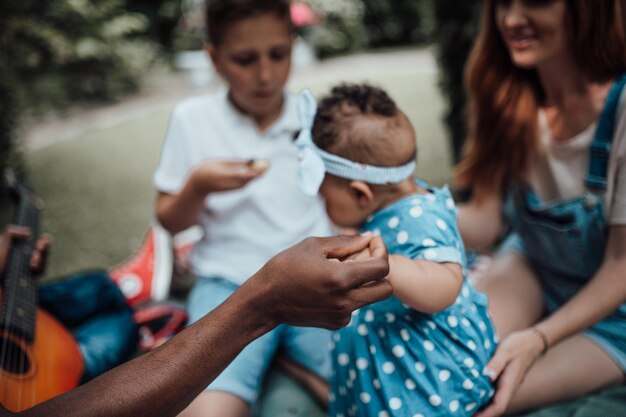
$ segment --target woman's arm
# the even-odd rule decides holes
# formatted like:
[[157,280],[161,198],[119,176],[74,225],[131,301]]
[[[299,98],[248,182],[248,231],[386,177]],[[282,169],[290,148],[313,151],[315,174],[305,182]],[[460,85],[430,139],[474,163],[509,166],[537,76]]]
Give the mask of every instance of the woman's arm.
[[400,255],[391,255],[389,259],[390,265],[390,272],[389,279],[395,295],[404,303],[416,310],[427,313],[434,313],[445,309],[454,302],[461,288],[463,280],[463,275],[461,265],[454,263],[439,263],[422,260],[413,260]]
[[503,222],[501,213],[502,203],[502,198],[497,192],[482,192],[476,191],[469,203],[458,204],[458,227],[466,246],[476,249],[483,250],[489,249],[495,242],[502,230]]

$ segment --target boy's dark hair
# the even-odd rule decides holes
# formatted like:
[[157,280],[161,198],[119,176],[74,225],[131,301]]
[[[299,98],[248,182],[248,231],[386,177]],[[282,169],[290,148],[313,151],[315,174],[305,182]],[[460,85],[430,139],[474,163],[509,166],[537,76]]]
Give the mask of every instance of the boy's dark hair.
[[[389,149],[389,145],[394,146],[385,139],[401,126],[398,117],[401,113],[396,104],[384,90],[367,84],[349,84],[345,83],[331,89],[331,93],[320,100],[312,131],[313,140],[319,148],[356,162],[382,166],[391,166],[406,162],[410,159],[415,157],[414,150],[406,161],[398,161],[393,149]],[[383,122],[373,131],[363,126],[363,116],[371,117]]]
[[290,8],[290,4],[289,0],[207,0],[206,5],[206,20],[208,40],[215,46],[220,44],[227,28],[233,23],[245,18],[268,13],[275,13],[279,18],[285,19],[291,27]]

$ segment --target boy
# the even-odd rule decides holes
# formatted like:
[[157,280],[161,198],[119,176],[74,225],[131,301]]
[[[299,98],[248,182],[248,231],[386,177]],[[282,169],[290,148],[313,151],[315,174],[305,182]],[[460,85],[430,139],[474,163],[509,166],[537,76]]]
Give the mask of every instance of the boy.
[[[156,210],[161,224],[173,234],[199,222],[206,232],[191,254],[192,269],[199,278],[190,295],[189,304],[190,320],[197,320],[222,302],[271,257],[307,236],[326,236],[332,232],[321,201],[302,192],[297,184],[297,150],[292,140],[300,128],[294,97],[285,94],[284,87],[289,75],[292,33],[288,0],[214,0],[207,4],[207,21],[211,45],[207,48],[215,67],[228,85],[227,90],[208,96],[188,100],[175,107],[167,135],[161,161],[155,175],[155,184],[159,191]],[[276,350],[280,347],[293,359],[323,378],[328,377],[327,345],[330,335],[326,330],[282,326],[250,345],[184,412],[184,416],[246,416],[256,400],[262,380]]]

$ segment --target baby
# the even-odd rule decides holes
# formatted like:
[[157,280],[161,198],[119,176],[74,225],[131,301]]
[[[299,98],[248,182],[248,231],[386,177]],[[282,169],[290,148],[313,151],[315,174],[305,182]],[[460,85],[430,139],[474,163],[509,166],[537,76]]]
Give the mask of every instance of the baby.
[[412,124],[383,90],[367,85],[342,85],[334,88],[316,107],[315,100],[307,90],[299,95],[300,118],[309,129],[302,130],[296,142],[299,148],[299,174],[302,188],[309,194],[322,193],[330,217],[338,226],[358,228],[361,233],[369,232],[382,237],[390,253],[390,272],[388,278],[394,289],[394,297],[355,312],[350,325],[334,333],[331,345],[334,369],[329,400],[329,416],[470,416],[490,400],[493,393],[492,384],[483,369],[495,350],[496,340],[494,329],[487,312],[487,299],[464,279],[466,275],[464,247],[456,223],[456,208],[448,188],[437,188],[411,177],[415,168],[416,142]]

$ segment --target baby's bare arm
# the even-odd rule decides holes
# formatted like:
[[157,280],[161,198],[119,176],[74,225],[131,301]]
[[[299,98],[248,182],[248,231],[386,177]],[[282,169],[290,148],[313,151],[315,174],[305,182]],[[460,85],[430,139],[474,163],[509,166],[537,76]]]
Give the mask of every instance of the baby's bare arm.
[[413,260],[400,255],[390,255],[390,270],[389,279],[394,291],[394,295],[404,303],[416,310],[427,313],[432,313],[440,311],[451,305],[457,297],[462,285],[463,279],[462,267],[456,263],[439,263],[423,260]]

